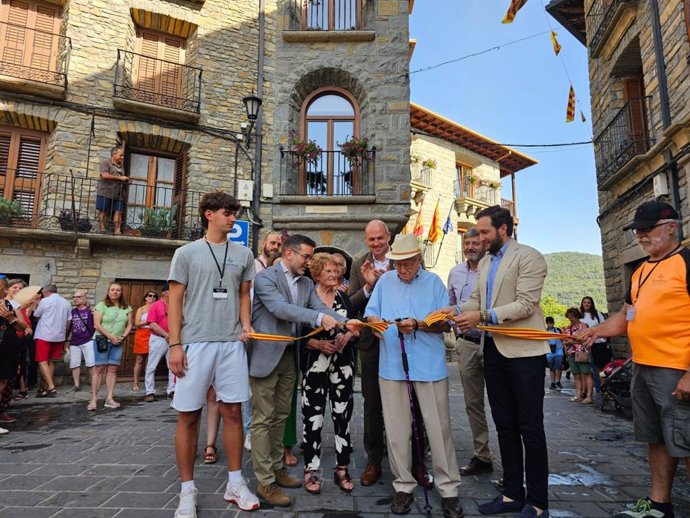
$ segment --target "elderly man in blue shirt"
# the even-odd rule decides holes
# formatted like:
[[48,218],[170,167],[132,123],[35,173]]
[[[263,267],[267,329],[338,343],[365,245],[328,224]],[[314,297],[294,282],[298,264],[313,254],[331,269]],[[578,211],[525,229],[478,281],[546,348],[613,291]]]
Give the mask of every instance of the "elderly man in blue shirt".
[[393,485],[396,492],[391,505],[392,513],[405,514],[409,512],[414,501],[413,492],[417,484],[412,472],[411,411],[401,354],[399,332],[403,334],[408,358],[410,379],[413,384],[420,410],[428,436],[436,478],[436,486],[442,498],[444,518],[461,518],[464,514],[458,496],[460,477],[451,433],[449,411],[449,385],[443,334],[450,327],[443,322],[428,327],[423,322],[427,315],[449,303],[447,291],[439,276],[422,269],[422,252],[414,235],[397,235],[387,258],[394,262],[395,269],[382,274],[374,289],[363,315],[370,321],[403,319],[394,326],[390,326],[380,337],[379,381],[390,464],[394,478]]

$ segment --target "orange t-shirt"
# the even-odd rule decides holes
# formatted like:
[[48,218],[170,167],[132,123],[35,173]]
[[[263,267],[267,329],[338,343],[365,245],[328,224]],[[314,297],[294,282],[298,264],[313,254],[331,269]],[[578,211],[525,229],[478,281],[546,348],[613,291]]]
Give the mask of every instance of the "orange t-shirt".
[[625,301],[636,309],[634,319],[628,322],[627,330],[631,345],[633,360],[637,364],[683,370],[690,368],[690,250],[684,247],[681,251],[659,261],[646,261],[639,266],[632,275],[630,289]]

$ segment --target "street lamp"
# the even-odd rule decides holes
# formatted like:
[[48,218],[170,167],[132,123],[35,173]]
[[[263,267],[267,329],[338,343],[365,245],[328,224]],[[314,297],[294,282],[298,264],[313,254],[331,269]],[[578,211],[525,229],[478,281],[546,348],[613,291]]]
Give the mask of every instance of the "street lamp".
[[247,118],[250,122],[241,124],[242,132],[246,145],[247,150],[249,148],[251,139],[251,133],[258,116],[260,108],[262,104],[262,99],[253,94],[243,98],[243,102],[245,106]]

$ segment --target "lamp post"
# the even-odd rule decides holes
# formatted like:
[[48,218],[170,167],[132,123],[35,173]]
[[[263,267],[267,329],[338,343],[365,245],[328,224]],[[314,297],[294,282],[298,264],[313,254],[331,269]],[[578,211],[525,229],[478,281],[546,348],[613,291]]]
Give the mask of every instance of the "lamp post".
[[246,149],[249,149],[251,141],[251,133],[258,116],[262,103],[262,99],[253,94],[243,98],[243,102],[245,106],[247,118],[249,122],[241,123],[242,132],[245,142]]

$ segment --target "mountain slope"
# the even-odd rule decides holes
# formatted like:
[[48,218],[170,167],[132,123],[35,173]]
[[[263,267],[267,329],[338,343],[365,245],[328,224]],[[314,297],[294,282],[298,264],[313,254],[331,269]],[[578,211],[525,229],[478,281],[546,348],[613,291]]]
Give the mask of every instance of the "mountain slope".
[[567,306],[579,306],[583,296],[592,296],[598,309],[604,313],[607,309],[602,256],[576,252],[558,252],[544,255],[548,266],[548,273],[545,283],[543,297],[550,296],[554,297],[558,302]]

